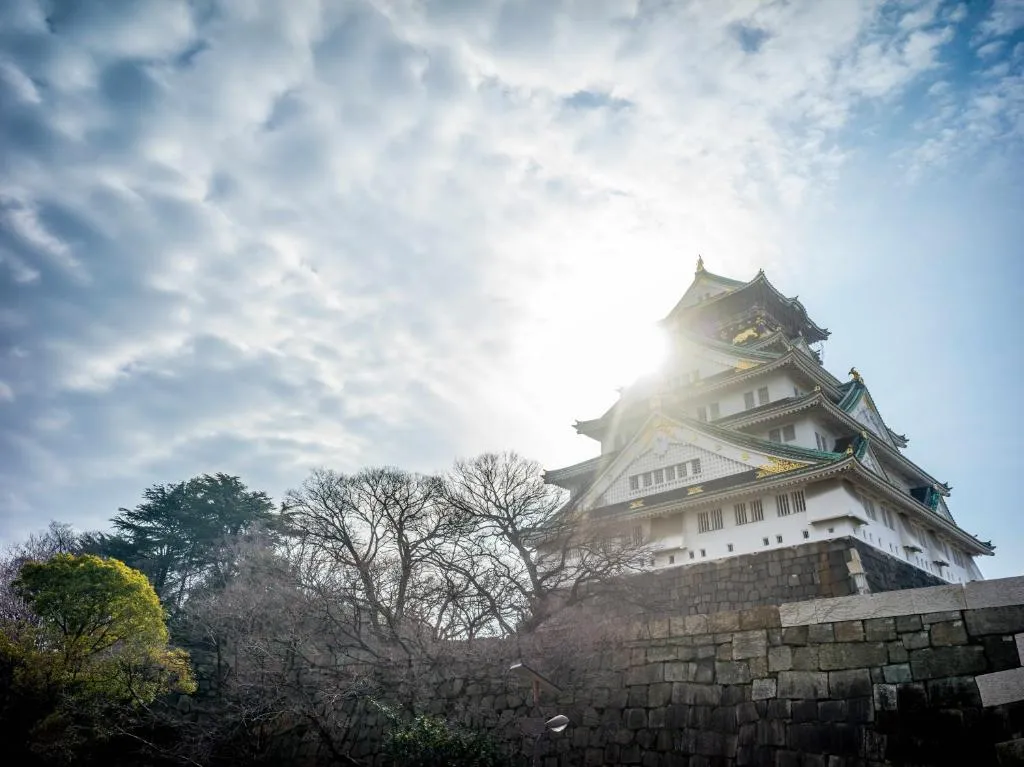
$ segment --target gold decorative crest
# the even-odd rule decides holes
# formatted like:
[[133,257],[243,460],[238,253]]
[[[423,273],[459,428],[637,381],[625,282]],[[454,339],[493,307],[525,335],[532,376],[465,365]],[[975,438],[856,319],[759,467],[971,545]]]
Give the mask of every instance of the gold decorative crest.
[[629,509],[631,510],[640,508],[644,507],[644,500],[642,499],[630,502]]
[[738,344],[751,338],[756,338],[760,335],[755,327],[749,327],[735,335],[731,342],[734,344]]
[[759,467],[756,474],[757,479],[794,470],[804,468],[807,464],[791,461],[786,461],[775,458],[770,458],[770,462]]
[[756,367],[760,364],[749,360],[739,360],[734,367],[734,371],[737,372],[751,369]]
[[704,492],[702,486],[692,486],[687,489],[687,495],[692,495]]
[[744,451],[745,452],[742,452],[740,456],[741,460],[746,461],[750,460],[750,456],[748,452]]

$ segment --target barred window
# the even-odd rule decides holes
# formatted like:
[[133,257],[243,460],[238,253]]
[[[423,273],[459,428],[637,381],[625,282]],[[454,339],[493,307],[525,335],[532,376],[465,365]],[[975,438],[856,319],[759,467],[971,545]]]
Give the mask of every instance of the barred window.
[[745,392],[744,395],[744,405],[745,409],[752,409],[755,405],[754,392]]
[[643,477],[643,486],[646,488],[651,486],[653,482],[652,474],[651,472],[647,472],[642,475]]
[[666,481],[670,482],[676,480],[676,468],[674,464],[670,466],[666,467],[665,472]]
[[763,505],[761,499],[757,499],[750,502],[750,507],[751,521],[754,522],[763,521],[764,517],[763,512]]
[[757,391],[758,400],[758,404],[763,405],[768,404],[769,400],[769,392],[768,387],[760,387]]
[[736,525],[748,524],[747,509],[747,503],[738,503],[734,505],[734,516]]
[[710,532],[710,531],[722,529],[723,525],[722,509],[720,508],[698,513],[698,528],[700,533]]
[[782,437],[784,442],[790,442],[795,440],[795,427],[792,423],[783,427],[782,432]]
[[664,484],[664,469],[658,469],[653,472],[654,474],[654,484]]
[[777,515],[780,517],[789,515],[791,512],[789,498],[786,494],[776,496]]
[[864,496],[861,496],[863,506],[869,518],[873,521],[877,521],[877,513],[873,501]]
[[639,488],[639,475],[633,475],[629,477],[629,489],[632,491],[637,491]]
[[687,475],[687,470],[685,462],[680,464],[676,465],[677,474],[679,479],[685,479]]
[[695,476],[701,474],[701,461],[699,458],[689,461],[691,474]]
[[643,543],[643,529],[641,525],[634,525],[632,531],[632,540],[633,544],[638,546]]
[[802,512],[806,511],[806,505],[804,492],[802,489],[791,493],[793,510],[797,512]]

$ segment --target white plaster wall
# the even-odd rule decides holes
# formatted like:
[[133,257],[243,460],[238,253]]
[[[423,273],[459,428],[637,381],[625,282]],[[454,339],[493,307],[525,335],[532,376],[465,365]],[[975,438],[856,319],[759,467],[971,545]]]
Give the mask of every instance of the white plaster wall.
[[[663,455],[659,455],[653,450],[648,450],[623,469],[617,478],[595,503],[595,507],[613,504],[662,492],[675,488],[701,484],[711,480],[749,470],[752,466],[725,457],[709,450],[685,443],[676,443],[671,445]],[[644,488],[642,483],[638,491],[629,490],[629,476],[689,461],[694,459],[701,459],[701,472],[698,476],[688,473],[686,478]]]

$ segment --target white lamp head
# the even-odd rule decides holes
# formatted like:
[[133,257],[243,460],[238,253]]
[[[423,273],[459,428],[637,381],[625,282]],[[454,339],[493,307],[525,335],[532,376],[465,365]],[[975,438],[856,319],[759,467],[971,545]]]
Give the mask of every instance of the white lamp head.
[[570,722],[567,716],[559,714],[548,720],[545,724],[546,729],[556,733],[559,733],[566,729]]

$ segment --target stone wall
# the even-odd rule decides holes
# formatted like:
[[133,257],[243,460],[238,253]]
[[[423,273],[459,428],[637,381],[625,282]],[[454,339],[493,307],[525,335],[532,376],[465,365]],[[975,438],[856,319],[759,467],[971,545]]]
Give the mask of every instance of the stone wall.
[[638,604],[645,612],[684,615],[740,610],[798,600],[915,588],[944,584],[942,580],[896,558],[887,555],[854,538],[841,538],[777,549],[708,562],[661,570],[634,578]]
[[[535,702],[531,688],[507,670],[517,651],[510,643],[491,658],[453,664],[437,675],[433,697],[423,705],[426,710],[490,730],[526,761],[550,767],[609,764],[670,765],[756,765],[822,767],[901,765],[1011,765],[1024,748],[1024,672],[1024,578],[823,599],[736,611],[642,619],[615,645],[576,653],[576,670],[553,666],[540,650],[521,658],[561,689],[543,686]],[[381,736],[380,721],[370,718],[356,740],[353,754],[367,763],[383,763],[373,754]],[[560,712],[573,721],[565,733],[541,735],[544,720]]]

